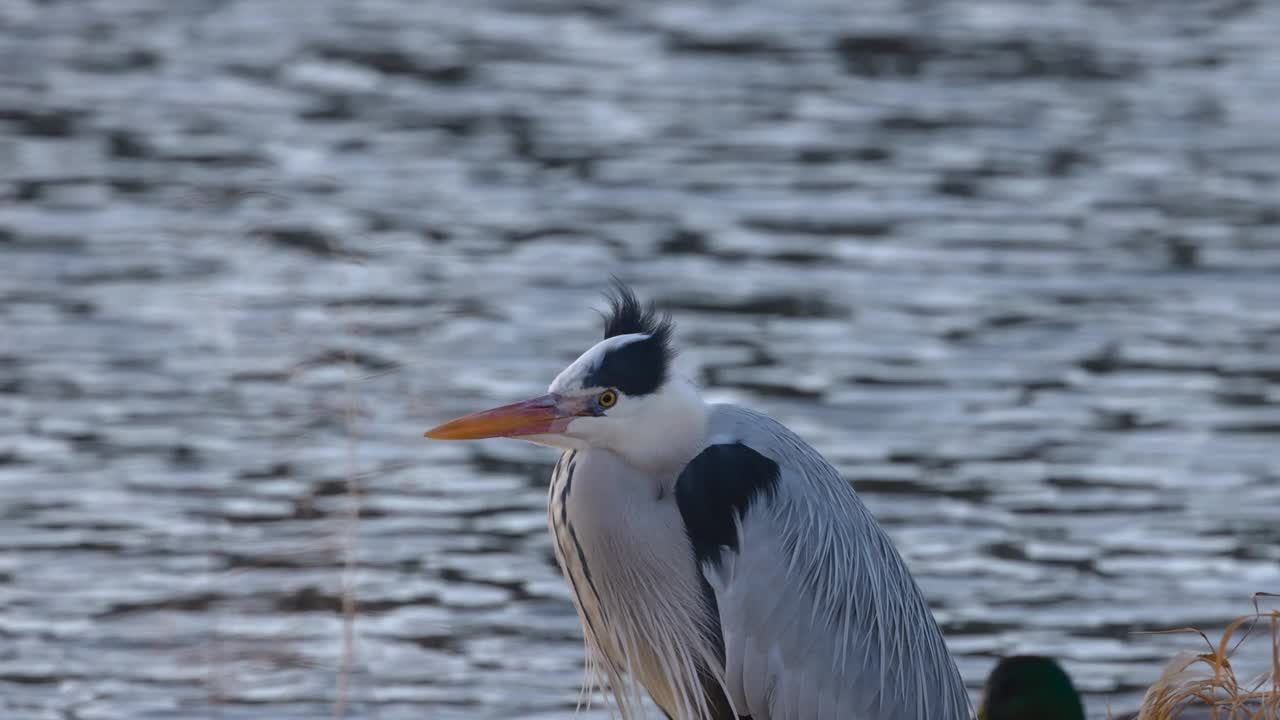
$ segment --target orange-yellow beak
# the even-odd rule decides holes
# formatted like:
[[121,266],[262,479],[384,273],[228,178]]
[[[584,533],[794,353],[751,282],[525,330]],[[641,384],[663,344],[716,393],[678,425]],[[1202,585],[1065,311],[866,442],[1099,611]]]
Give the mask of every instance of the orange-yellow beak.
[[424,433],[425,437],[442,440],[465,440],[498,437],[516,437],[526,435],[561,433],[575,417],[593,415],[585,398],[571,398],[550,393],[545,395],[504,406],[464,416],[443,424]]

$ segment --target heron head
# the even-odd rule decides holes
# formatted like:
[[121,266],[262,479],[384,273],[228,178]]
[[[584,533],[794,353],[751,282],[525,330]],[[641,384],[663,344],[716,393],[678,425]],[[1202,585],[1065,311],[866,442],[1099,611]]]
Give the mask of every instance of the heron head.
[[674,352],[671,346],[673,327],[670,317],[640,303],[628,287],[616,282],[605,319],[604,339],[583,353],[554,379],[545,395],[459,418],[425,433],[433,439],[474,439],[494,437],[515,437],[542,445],[568,449],[595,447],[611,450],[635,466],[657,468],[686,463],[701,446],[707,411],[694,385],[671,369]]

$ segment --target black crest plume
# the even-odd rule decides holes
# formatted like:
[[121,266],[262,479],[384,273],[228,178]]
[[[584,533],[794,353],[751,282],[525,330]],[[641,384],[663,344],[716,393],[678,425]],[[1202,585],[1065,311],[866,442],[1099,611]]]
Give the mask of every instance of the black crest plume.
[[642,305],[632,290],[621,281],[614,277],[611,290],[605,294],[610,306],[610,311],[604,318],[604,338],[636,333],[649,335],[665,344],[669,343],[673,328],[673,323],[669,314],[659,312],[653,304]]
[[587,386],[614,387],[628,395],[642,395],[654,392],[665,382],[674,353],[671,343],[674,326],[669,315],[658,311],[653,304],[644,305],[626,285],[615,278],[611,290],[605,294],[611,308],[604,316],[604,338],[630,334],[642,334],[650,337],[625,344],[607,353],[599,365],[586,379]]

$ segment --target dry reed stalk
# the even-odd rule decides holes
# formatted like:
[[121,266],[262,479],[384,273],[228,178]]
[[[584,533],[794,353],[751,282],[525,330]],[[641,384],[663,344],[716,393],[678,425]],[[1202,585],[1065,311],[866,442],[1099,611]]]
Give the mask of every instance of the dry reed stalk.
[[[1254,597],[1254,613],[1239,617],[1228,626],[1215,646],[1201,630],[1193,628],[1176,629],[1152,634],[1195,633],[1202,636],[1210,650],[1200,654],[1181,653],[1168,664],[1160,677],[1145,694],[1137,720],[1177,720],[1181,718],[1211,718],[1215,720],[1280,720],[1280,610],[1261,611],[1258,606],[1259,597],[1280,597],[1271,593],[1257,593]],[[1260,621],[1267,624],[1271,646],[1271,668],[1255,679],[1241,682],[1228,658],[1255,630]]]

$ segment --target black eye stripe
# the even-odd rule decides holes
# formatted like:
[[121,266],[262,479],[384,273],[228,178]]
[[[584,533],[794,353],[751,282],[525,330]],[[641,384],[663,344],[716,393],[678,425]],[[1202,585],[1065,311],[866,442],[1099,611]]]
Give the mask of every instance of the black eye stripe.
[[647,395],[659,389],[667,379],[669,367],[674,353],[670,345],[674,327],[669,316],[660,312],[652,305],[642,305],[633,292],[616,278],[609,297],[610,311],[605,317],[604,335],[606,339],[623,335],[642,335],[646,337],[628,342],[605,353],[598,366],[584,377],[583,387],[613,388],[629,396]]
[[584,387],[601,387],[614,388],[629,396],[647,395],[655,391],[665,382],[669,361],[669,352],[663,339],[650,336],[627,343],[605,353],[598,367],[584,377]]

